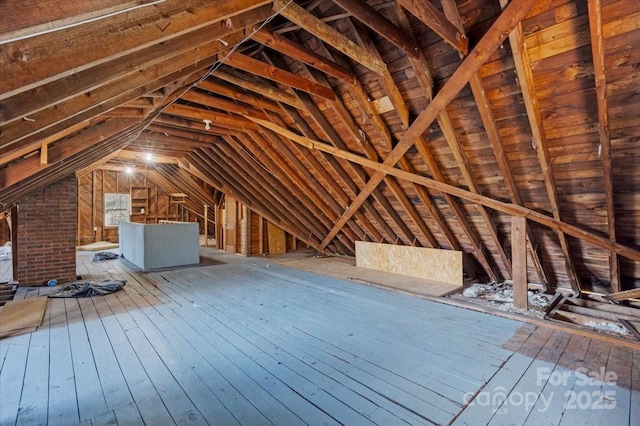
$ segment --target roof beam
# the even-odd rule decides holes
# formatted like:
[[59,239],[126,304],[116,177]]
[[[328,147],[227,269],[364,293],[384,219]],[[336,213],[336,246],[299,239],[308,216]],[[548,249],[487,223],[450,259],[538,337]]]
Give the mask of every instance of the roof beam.
[[337,4],[365,25],[376,31],[379,35],[385,38],[413,58],[418,58],[419,54],[419,47],[415,40],[383,16],[376,10],[365,2],[358,0],[332,0]]
[[[168,1],[152,7],[139,9],[134,12],[115,16],[58,32],[50,33],[6,44],[4,48],[3,56],[14,60],[0,61],[0,99],[4,99],[26,90],[37,87],[59,78],[77,73],[91,67],[129,54],[228,18],[232,18],[247,10],[270,3],[266,0],[216,0],[205,2],[194,0],[185,0],[178,2]],[[27,58],[29,63],[29,73],[24,72],[24,62]],[[100,48],[96,48],[95,40],[100,40]],[[72,44],[65,40],[73,40]]]
[[314,52],[307,49],[299,44],[292,41],[276,33],[272,33],[265,29],[261,29],[254,33],[252,38],[258,42],[292,58],[300,61],[327,74],[349,83],[355,79],[352,71]]
[[[0,35],[0,45],[10,42],[65,29],[110,17],[117,14],[130,12],[135,9],[159,3],[166,0],[102,0],[98,2],[70,2],[66,0],[40,0],[36,1],[14,0],[3,0],[0,4],[0,27],[2,31]],[[26,10],[33,11],[37,9],[38,13],[25,13]]]
[[25,179],[41,171],[54,167],[68,158],[91,147],[92,146],[111,136],[127,129],[138,122],[138,120],[126,119],[111,119],[101,124],[97,124],[75,136],[52,145],[48,147],[48,160],[46,164],[41,164],[40,156],[32,156],[0,170],[0,184],[3,189],[16,184]]
[[224,67],[214,72],[213,76],[232,84],[263,96],[268,99],[286,104],[299,109],[302,107],[296,97],[291,94],[280,89],[256,82],[250,80],[224,71]]
[[[485,253],[484,246],[480,237],[474,228],[460,202],[449,194],[443,193],[443,197],[452,210],[473,250],[474,255],[489,277],[497,282],[502,274],[495,270],[489,254]],[[452,150],[454,157],[466,180],[467,184],[473,192],[478,192],[475,184],[475,180],[469,170],[467,162],[446,109],[443,109],[437,119],[439,125],[448,144]],[[412,67],[420,85],[428,99],[432,98],[433,80],[424,56],[420,54],[420,58],[410,61]],[[423,136],[416,139],[416,147],[427,167],[431,176],[438,181],[445,182],[446,178],[429,149]],[[496,227],[491,218],[482,205],[477,207],[492,236],[496,247],[505,266],[510,270],[510,264],[503,249],[495,231]],[[405,11],[399,4],[394,7],[395,16],[400,26],[409,34],[414,34]]]
[[386,64],[368,53],[346,37],[298,5],[294,2],[283,0],[274,0],[273,5],[274,10],[279,12],[283,16],[301,27],[311,34],[318,38],[378,75],[382,75],[387,68]]
[[2,127],[0,135],[0,147],[4,148],[11,145],[15,144],[24,140],[27,144],[30,137],[40,135],[39,139],[46,137],[58,131],[58,127],[65,128],[93,118],[146,94],[164,87],[189,76],[212,65],[215,61],[215,56],[208,57],[193,65],[193,58],[189,55],[181,55],[179,60],[175,58],[150,67],[132,77],[114,81],[98,88],[88,94],[81,94],[32,115],[30,121],[15,122]]
[[264,62],[236,52],[228,56],[224,61],[226,65],[254,74],[275,82],[280,83],[329,100],[335,100],[335,93],[331,88],[312,82],[292,73],[271,65]]
[[281,107],[276,102],[254,95],[254,94],[244,90],[240,90],[230,85],[208,78],[198,83],[197,87],[216,94],[224,96],[231,99],[263,109],[278,113],[282,111]]
[[[509,34],[509,39],[517,74],[523,97],[539,163],[541,168],[553,216],[556,220],[561,221],[561,217],[554,176],[546,139],[540,110],[534,84],[533,74],[525,41],[522,26],[519,22]],[[566,236],[560,229],[555,229],[565,261],[567,276],[572,289],[577,292],[581,291],[579,278],[576,272],[572,254]],[[505,10],[513,4],[512,2],[505,6]],[[503,6],[507,0],[500,0]]]
[[[502,43],[509,33],[524,17],[537,0],[514,0],[500,15],[467,57],[444,85],[440,91],[411,125],[385,160],[384,165],[391,167],[396,163],[431,124],[448,104],[453,100],[458,93],[467,83],[471,77],[488,59],[498,46]],[[325,238],[321,247],[325,247],[357,210],[384,178],[385,172],[378,170],[369,181]]]
[[257,119],[250,119],[257,123],[276,132],[305,147],[325,152],[337,157],[350,161],[375,170],[383,174],[389,174],[457,197],[514,216],[524,217],[552,229],[556,230],[610,251],[615,252],[634,261],[640,261],[640,251],[605,238],[576,226],[527,208],[498,200],[468,191],[464,189],[420,175],[413,174],[389,165],[386,161],[382,163],[370,160],[361,156],[297,134],[287,129],[279,127],[271,122]]
[[[336,211],[341,213],[350,202],[350,198],[339,183],[340,181],[355,194],[357,193],[357,187],[351,180],[342,167],[333,156],[323,153],[319,153],[334,173],[330,173],[321,162],[313,155],[308,155],[295,143],[291,143],[291,149],[301,158],[305,159],[312,167],[324,180],[336,195],[336,200],[339,204]],[[354,217],[364,226],[363,231],[368,235],[360,234],[360,240],[365,240],[365,235],[374,241],[383,241],[384,239],[378,228],[374,225],[365,214],[361,212],[357,212]],[[290,108],[284,108],[287,115],[299,129],[302,134],[315,139],[316,135],[297,110]],[[364,205],[364,209],[368,212],[370,203],[367,201]],[[371,207],[371,211],[378,213]],[[282,119],[278,121],[283,125]],[[348,223],[353,224],[354,220]],[[277,121],[272,119],[273,122]]]
[[[602,157],[608,231],[610,240],[616,241],[616,220],[614,202],[614,195],[612,165],[612,151],[610,139],[609,113],[606,92],[607,86],[604,61],[605,57],[603,42],[602,15],[602,10],[601,0],[588,0],[588,10],[594,71],[596,93],[598,109],[599,129],[599,135]],[[609,266],[611,291],[615,293],[622,290],[620,281],[619,260],[616,253],[609,252]]]
[[226,43],[235,44],[245,39],[244,27],[250,26],[266,18],[271,11],[269,7],[261,7],[237,16],[234,20],[236,28],[232,29],[215,23],[174,38],[163,43],[152,45],[146,48],[55,80],[33,89],[22,92],[0,102],[5,107],[0,109],[0,123],[6,124],[79,95],[94,92],[97,88],[119,80],[129,79],[151,67],[170,60],[186,64],[193,63],[215,54],[224,48],[224,44],[211,41],[224,38]]
[[[469,84],[490,142],[512,203],[523,205],[521,197],[508,161],[491,107],[479,73],[475,73],[470,79]],[[468,186],[472,192],[480,193],[480,189],[471,171],[462,147],[456,136],[452,123],[445,109],[438,118],[438,123],[447,138],[448,143]],[[549,283],[540,257],[536,249],[537,245],[537,239],[531,228],[527,225],[526,232],[529,243],[527,247],[537,274],[539,282],[544,286]],[[484,207],[478,207],[495,242],[501,249],[501,257],[509,274],[511,274],[511,263],[500,243],[502,239],[498,237],[496,226]],[[463,32],[463,25],[455,1],[451,0],[442,0],[442,4],[446,17]]]
[[427,0],[397,0],[401,5],[422,22],[440,36],[455,49],[463,55],[468,54],[468,40],[465,34],[459,30],[437,9]]

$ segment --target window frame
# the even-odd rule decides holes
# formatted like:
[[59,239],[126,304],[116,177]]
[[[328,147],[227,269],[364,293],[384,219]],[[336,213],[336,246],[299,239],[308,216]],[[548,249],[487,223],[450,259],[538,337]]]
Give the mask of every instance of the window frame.
[[[103,221],[104,219],[104,228],[117,228],[119,223],[113,224],[111,220],[109,213],[113,211],[121,211],[123,212],[121,216],[122,220],[121,221],[129,221],[129,216],[131,213],[131,201],[130,194],[124,193],[104,193],[104,207],[103,205],[104,214]],[[125,201],[125,208],[108,209],[107,206],[109,197],[124,197]],[[122,201],[118,201],[119,204]]]

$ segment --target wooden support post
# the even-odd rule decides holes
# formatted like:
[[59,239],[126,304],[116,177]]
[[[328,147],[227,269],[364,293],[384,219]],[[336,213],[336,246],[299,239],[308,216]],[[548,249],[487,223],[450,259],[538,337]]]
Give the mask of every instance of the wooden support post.
[[205,242],[203,246],[208,247],[208,207],[210,207],[206,204],[204,204],[204,232]]
[[527,293],[528,289],[527,280],[527,255],[526,232],[526,217],[512,216],[511,229],[513,285],[513,291],[514,307],[518,309],[528,309],[528,298]]

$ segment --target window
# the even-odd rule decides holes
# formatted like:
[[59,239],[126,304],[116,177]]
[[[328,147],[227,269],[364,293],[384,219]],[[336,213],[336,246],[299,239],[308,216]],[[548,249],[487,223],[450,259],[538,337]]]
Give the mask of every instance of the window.
[[129,217],[129,203],[130,199],[128,194],[105,194],[105,219],[104,223],[105,227],[113,227],[118,226],[119,222],[124,221],[128,221]]

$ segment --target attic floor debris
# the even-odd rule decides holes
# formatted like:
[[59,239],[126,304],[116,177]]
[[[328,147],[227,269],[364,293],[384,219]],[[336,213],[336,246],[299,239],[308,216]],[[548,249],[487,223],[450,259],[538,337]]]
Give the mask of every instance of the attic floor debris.
[[560,293],[552,294],[545,294],[540,291],[528,291],[529,310],[514,308],[512,282],[506,281],[501,283],[473,284],[459,291],[449,294],[446,298],[471,304],[485,309],[518,314],[528,317],[553,321],[567,325],[582,327],[632,340],[640,340],[640,313],[639,304],[630,301],[627,306],[616,304],[596,295],[585,294],[581,297],[574,297]]

